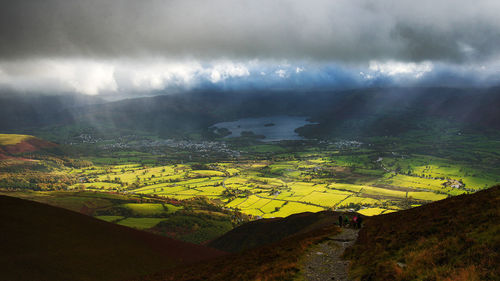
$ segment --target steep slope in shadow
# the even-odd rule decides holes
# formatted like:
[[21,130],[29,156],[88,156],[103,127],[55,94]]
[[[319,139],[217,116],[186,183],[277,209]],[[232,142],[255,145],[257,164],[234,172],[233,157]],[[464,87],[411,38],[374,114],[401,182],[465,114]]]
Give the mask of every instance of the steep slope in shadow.
[[134,280],[148,281],[171,280],[171,281],[194,280],[211,280],[215,281],[226,280],[237,280],[241,281],[250,280],[294,280],[300,276],[301,261],[306,252],[312,244],[318,243],[339,232],[339,228],[333,225],[322,227],[303,233],[290,236],[279,241],[262,247],[253,248],[242,252],[187,266],[183,266],[152,275],[145,276]]
[[236,228],[228,232],[222,236],[212,241],[208,245],[211,247],[228,252],[239,252],[256,247],[262,246],[276,242],[290,236],[304,233],[327,226],[336,224],[337,216],[332,212],[325,211],[316,213],[309,213],[309,212],[291,215],[285,218],[263,219],[247,223]]
[[0,195],[0,275],[2,280],[121,280],[155,272],[176,266],[187,264],[224,255],[224,252],[201,246],[174,240],[102,221],[71,211],[21,199]]

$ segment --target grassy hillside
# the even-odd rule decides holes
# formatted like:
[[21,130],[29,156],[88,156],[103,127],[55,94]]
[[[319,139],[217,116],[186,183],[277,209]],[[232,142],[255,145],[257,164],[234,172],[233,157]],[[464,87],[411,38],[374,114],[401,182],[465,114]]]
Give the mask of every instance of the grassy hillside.
[[16,134],[0,134],[0,146],[10,145],[14,145],[26,140],[33,138],[33,136]]
[[351,275],[359,280],[500,280],[500,274],[500,223],[500,185],[471,195],[462,195],[408,210],[370,218],[360,233],[356,244],[345,255],[352,260]]
[[0,196],[0,253],[1,280],[121,280],[155,272],[169,268],[223,255],[223,252],[209,248],[167,238],[113,224],[67,210],[21,199],[4,196]]
[[39,150],[44,148],[48,148],[57,146],[56,144],[39,139],[33,136],[28,135],[12,134],[0,134],[0,154],[14,154],[26,152],[31,152]]

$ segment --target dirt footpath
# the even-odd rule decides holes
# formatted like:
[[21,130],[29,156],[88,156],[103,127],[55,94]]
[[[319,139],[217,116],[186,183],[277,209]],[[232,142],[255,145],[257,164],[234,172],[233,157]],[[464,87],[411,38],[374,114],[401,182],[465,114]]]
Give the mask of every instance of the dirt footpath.
[[343,228],[341,233],[330,237],[328,240],[314,246],[307,252],[302,266],[302,271],[304,274],[304,279],[310,281],[336,280],[339,281],[349,280],[347,272],[349,262],[341,259],[341,257],[345,249],[353,244],[357,238],[359,230],[357,229]]

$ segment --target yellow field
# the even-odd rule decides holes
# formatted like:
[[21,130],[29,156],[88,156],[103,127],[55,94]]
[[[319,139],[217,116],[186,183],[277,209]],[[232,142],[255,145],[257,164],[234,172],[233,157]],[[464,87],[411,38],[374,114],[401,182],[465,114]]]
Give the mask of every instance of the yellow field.
[[260,209],[265,213],[268,214],[273,212],[277,209],[275,208],[280,208],[286,202],[275,200],[269,200],[269,201],[266,205],[261,207]]
[[303,197],[300,201],[312,203],[326,207],[332,207],[334,206],[352,194],[353,193],[341,192],[334,192],[336,193],[330,192],[315,192],[315,191]]
[[221,186],[205,186],[207,187],[202,187],[196,188],[196,189],[201,191],[201,195],[221,195],[222,193],[225,189]]
[[325,209],[318,207],[304,204],[300,203],[290,202],[282,207],[281,207],[279,211],[265,216],[263,217],[284,217],[288,216],[292,214],[304,212],[317,212],[322,211]]
[[190,171],[189,174],[192,175],[204,177],[210,177],[217,176],[222,177],[226,175],[223,172],[211,170],[196,170],[194,171]]
[[379,200],[371,198],[366,197],[362,197],[352,196],[345,200],[340,204],[336,207],[346,207],[350,204],[369,205],[376,205],[381,203]]
[[374,195],[379,195],[393,197],[402,198],[406,198],[406,192],[402,191],[395,190],[383,188],[374,187],[370,186],[364,186],[360,193],[362,193]]
[[30,139],[35,137],[29,135],[11,134],[0,134],[0,145],[14,145],[21,142]]
[[142,215],[151,215],[156,214],[163,213],[165,210],[162,204],[144,203],[126,203],[128,204],[123,204],[123,207],[130,209],[135,213]]
[[351,191],[354,192],[358,192],[367,186],[360,185],[348,184],[337,183],[333,183],[328,186],[330,188],[341,190]]
[[387,180],[386,182],[391,185],[405,187],[434,190],[440,190],[444,189],[442,184],[446,181],[443,180],[429,179],[398,174],[393,177]]
[[447,195],[434,193],[432,192],[408,192],[408,198],[420,199],[421,200],[435,201],[444,199],[448,197]]
[[[379,214],[390,209],[399,209],[407,198],[417,201],[434,201],[446,198],[448,194],[459,194],[467,191],[444,187],[441,180],[389,173],[378,179],[356,180],[352,183],[337,183],[335,177],[316,177],[317,168],[327,165],[330,169],[335,163],[353,162],[357,159],[336,157],[334,161],[321,157],[317,154],[312,154],[307,159],[277,162],[267,161],[229,162],[211,163],[206,165],[215,170],[193,170],[190,165],[172,165],[150,166],[139,164],[96,166],[80,169],[71,169],[68,173],[84,176],[94,183],[75,184],[71,187],[101,190],[115,190],[174,198],[181,200],[202,196],[222,202],[225,207],[237,209],[246,214],[265,217],[281,217],[305,211],[320,211],[329,208],[335,209],[365,207],[360,212],[371,215]],[[436,171],[439,167],[430,167]],[[428,165],[425,172],[429,173]],[[342,167],[341,172],[347,170]],[[438,191],[444,194],[431,192]],[[453,168],[449,168],[451,173]]]
[[363,214],[361,215],[371,216],[378,215],[387,210],[380,208],[376,207],[374,208],[367,208],[359,210],[358,213]]

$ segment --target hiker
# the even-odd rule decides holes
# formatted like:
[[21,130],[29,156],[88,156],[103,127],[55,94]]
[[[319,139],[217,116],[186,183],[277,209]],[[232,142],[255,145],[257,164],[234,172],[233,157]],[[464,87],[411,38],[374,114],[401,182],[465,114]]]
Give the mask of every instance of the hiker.
[[339,227],[342,227],[342,224],[343,220],[342,215],[339,215],[338,219]]
[[357,227],[357,223],[358,217],[356,214],[352,219],[352,225],[355,229]]
[[359,216],[357,220],[357,228],[360,229],[362,225],[362,216]]
[[343,223],[344,227],[347,227],[349,224],[349,217],[346,215],[344,215],[344,225]]

